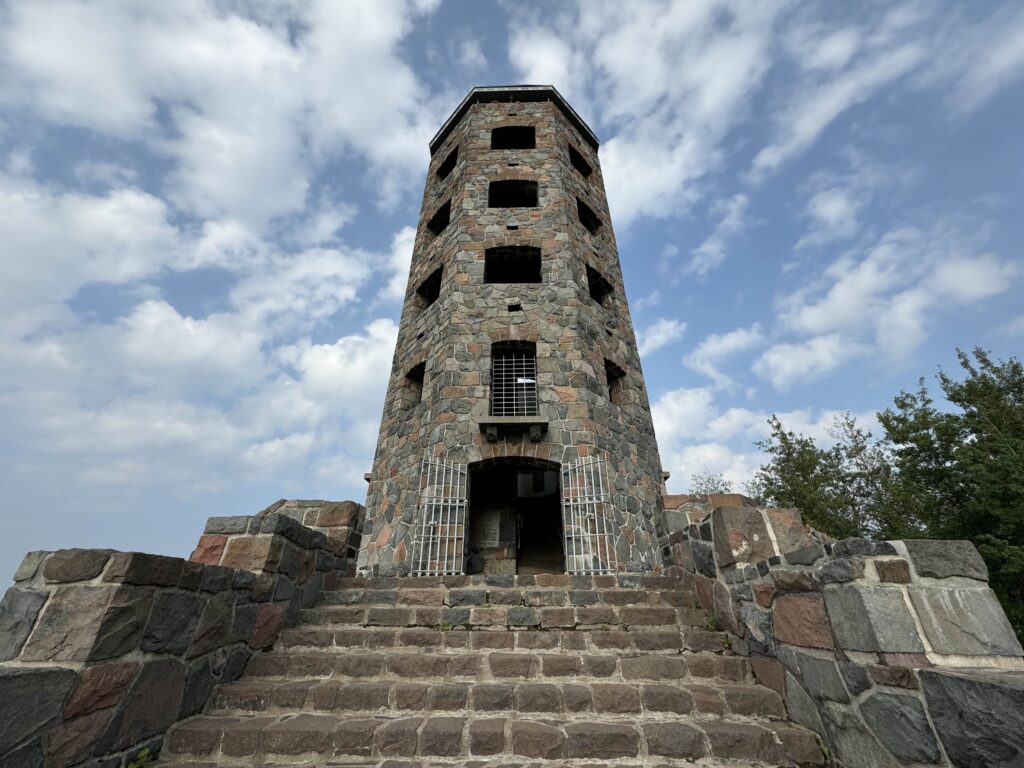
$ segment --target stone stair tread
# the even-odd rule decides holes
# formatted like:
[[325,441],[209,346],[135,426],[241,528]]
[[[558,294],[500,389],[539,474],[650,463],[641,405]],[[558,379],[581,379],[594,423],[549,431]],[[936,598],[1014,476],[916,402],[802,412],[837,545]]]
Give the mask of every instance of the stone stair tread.
[[305,713],[294,715],[246,717],[209,715],[196,716],[175,726],[167,740],[166,753],[197,761],[264,765],[268,757],[286,756],[320,765],[368,762],[373,758],[425,758],[428,765],[438,760],[462,758],[458,766],[480,759],[481,766],[501,755],[505,761],[492,764],[568,764],[566,760],[614,760],[616,765],[654,766],[666,763],[666,759],[695,760],[704,758],[757,761],[771,765],[822,764],[823,760],[813,733],[799,726],[776,722],[738,722],[677,715],[660,720],[592,715],[584,720],[451,714],[355,717],[343,715]]
[[352,682],[264,678],[240,681],[218,687],[207,712],[214,714],[312,712],[380,713],[443,712],[470,711],[480,713],[512,712],[529,713],[555,713],[575,717],[622,714],[659,716],[668,714],[722,716],[776,720],[786,717],[782,699],[775,691],[756,684],[721,681],[689,681],[605,682],[586,679],[567,682],[490,682],[478,683],[422,682],[412,683],[390,680],[371,680]]
[[412,649],[404,653],[368,651],[356,653],[300,649],[275,651],[254,657],[247,670],[247,677],[332,678],[467,678],[473,680],[516,678],[587,677],[630,680],[693,678],[721,678],[738,681],[749,678],[750,662],[746,657],[698,653],[615,655],[611,654],[557,653],[494,650],[488,653],[426,653]]

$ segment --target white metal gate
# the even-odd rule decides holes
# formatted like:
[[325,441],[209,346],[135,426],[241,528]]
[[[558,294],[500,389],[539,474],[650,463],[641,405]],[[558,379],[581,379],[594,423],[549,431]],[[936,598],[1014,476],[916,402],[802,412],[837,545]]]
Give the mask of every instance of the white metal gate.
[[610,501],[606,477],[606,460],[599,458],[585,458],[562,465],[561,480],[563,524],[566,538],[566,569],[569,574],[598,574],[615,573],[617,569],[617,559],[612,536],[614,527],[609,520]]
[[467,466],[442,459],[424,458],[423,462],[421,485],[418,503],[418,524],[416,542],[416,554],[413,564],[412,574],[416,576],[447,575],[462,574],[464,569],[464,544],[468,501],[467,496]]

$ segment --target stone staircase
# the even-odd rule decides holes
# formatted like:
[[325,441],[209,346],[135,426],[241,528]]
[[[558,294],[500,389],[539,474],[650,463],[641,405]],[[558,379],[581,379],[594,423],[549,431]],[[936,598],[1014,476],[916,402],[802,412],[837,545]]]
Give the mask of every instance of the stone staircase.
[[617,576],[448,577],[343,579],[335,591],[322,593],[318,606],[303,611],[299,625],[284,631],[274,649],[254,657],[241,680],[217,688],[205,713],[179,723],[169,734],[158,764],[194,768],[267,765],[338,766],[672,766],[700,760],[703,765],[816,765],[825,762],[814,733],[788,721],[780,695],[753,682],[748,659],[728,653],[726,634],[710,630],[708,615],[696,606],[693,590],[675,578],[626,574]]

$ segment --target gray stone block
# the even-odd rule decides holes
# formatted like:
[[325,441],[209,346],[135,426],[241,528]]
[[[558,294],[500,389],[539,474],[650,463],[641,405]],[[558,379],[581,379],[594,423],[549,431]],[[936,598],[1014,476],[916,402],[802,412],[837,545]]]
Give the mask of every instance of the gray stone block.
[[26,554],[19,566],[14,576],[14,582],[20,582],[30,580],[36,575],[40,564],[49,552],[45,551],[33,551]]
[[47,582],[66,583],[91,580],[100,574],[112,554],[112,550],[76,549],[66,549],[54,552],[45,562],[43,569],[43,576]]
[[964,540],[933,540],[921,539],[904,541],[917,574],[925,577],[944,578],[959,576],[988,582],[987,566],[972,543]]
[[814,701],[792,674],[787,671],[785,675],[785,697],[787,710],[790,718],[794,721],[818,733],[823,733],[823,727],[818,708]]
[[11,587],[6,593],[0,604],[0,661],[7,661],[17,657],[29,635],[40,610],[48,597],[46,592]]
[[761,610],[750,603],[740,605],[740,621],[746,629],[745,639],[753,650],[760,655],[769,656],[775,656],[775,645],[773,633],[772,616],[769,611]]
[[839,541],[832,545],[832,554],[836,557],[848,557],[856,555],[864,556],[897,555],[896,549],[889,542],[860,538],[848,538]]
[[60,719],[65,700],[78,679],[77,673],[69,669],[45,668],[0,668],[0,756]]
[[1018,766],[1024,751],[1024,672],[1017,670],[921,670],[920,679],[932,721],[949,758],[957,766]]
[[937,743],[921,702],[915,696],[884,693],[875,693],[860,704],[860,712],[866,724],[882,744],[900,760],[933,763],[939,761],[940,755]]
[[900,589],[883,587],[855,585],[828,586],[824,590],[825,602],[837,642],[845,650],[874,652],[907,653],[924,652],[924,647]]
[[204,531],[204,533],[211,534],[241,534],[246,532],[252,518],[249,516],[222,516],[208,518]]
[[1002,608],[991,589],[948,589],[911,587],[909,592],[926,636],[936,652],[945,654],[974,656],[983,655],[1022,656],[1024,652]]
[[834,752],[837,762],[845,768],[898,768],[899,764],[851,709],[845,705],[828,702],[822,706],[821,714],[826,741]]
[[840,672],[845,682],[848,691],[855,697],[872,686],[871,678],[864,666],[855,662],[839,660],[837,663]]
[[827,584],[848,583],[864,576],[864,561],[861,556],[847,557],[833,557],[819,563],[815,570],[816,577],[820,583]]
[[826,555],[824,548],[821,544],[816,543],[811,545],[802,547],[798,549],[785,553],[784,557],[789,564],[796,565],[811,565]]
[[827,699],[842,703],[848,703],[850,699],[835,663],[832,659],[819,658],[805,653],[796,652],[799,667],[802,680],[805,687],[811,695],[818,699]]
[[181,654],[187,650],[206,603],[204,599],[192,593],[177,592],[158,594],[154,600],[153,609],[144,633],[141,646],[145,651]]

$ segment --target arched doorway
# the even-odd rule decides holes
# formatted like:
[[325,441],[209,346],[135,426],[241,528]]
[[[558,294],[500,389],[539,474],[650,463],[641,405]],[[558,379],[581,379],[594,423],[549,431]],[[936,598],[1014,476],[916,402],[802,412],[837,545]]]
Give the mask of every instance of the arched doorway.
[[469,503],[467,571],[503,575],[565,572],[564,533],[562,526],[560,482],[560,467],[558,463],[536,459],[507,457],[481,461],[469,465],[468,489]]

